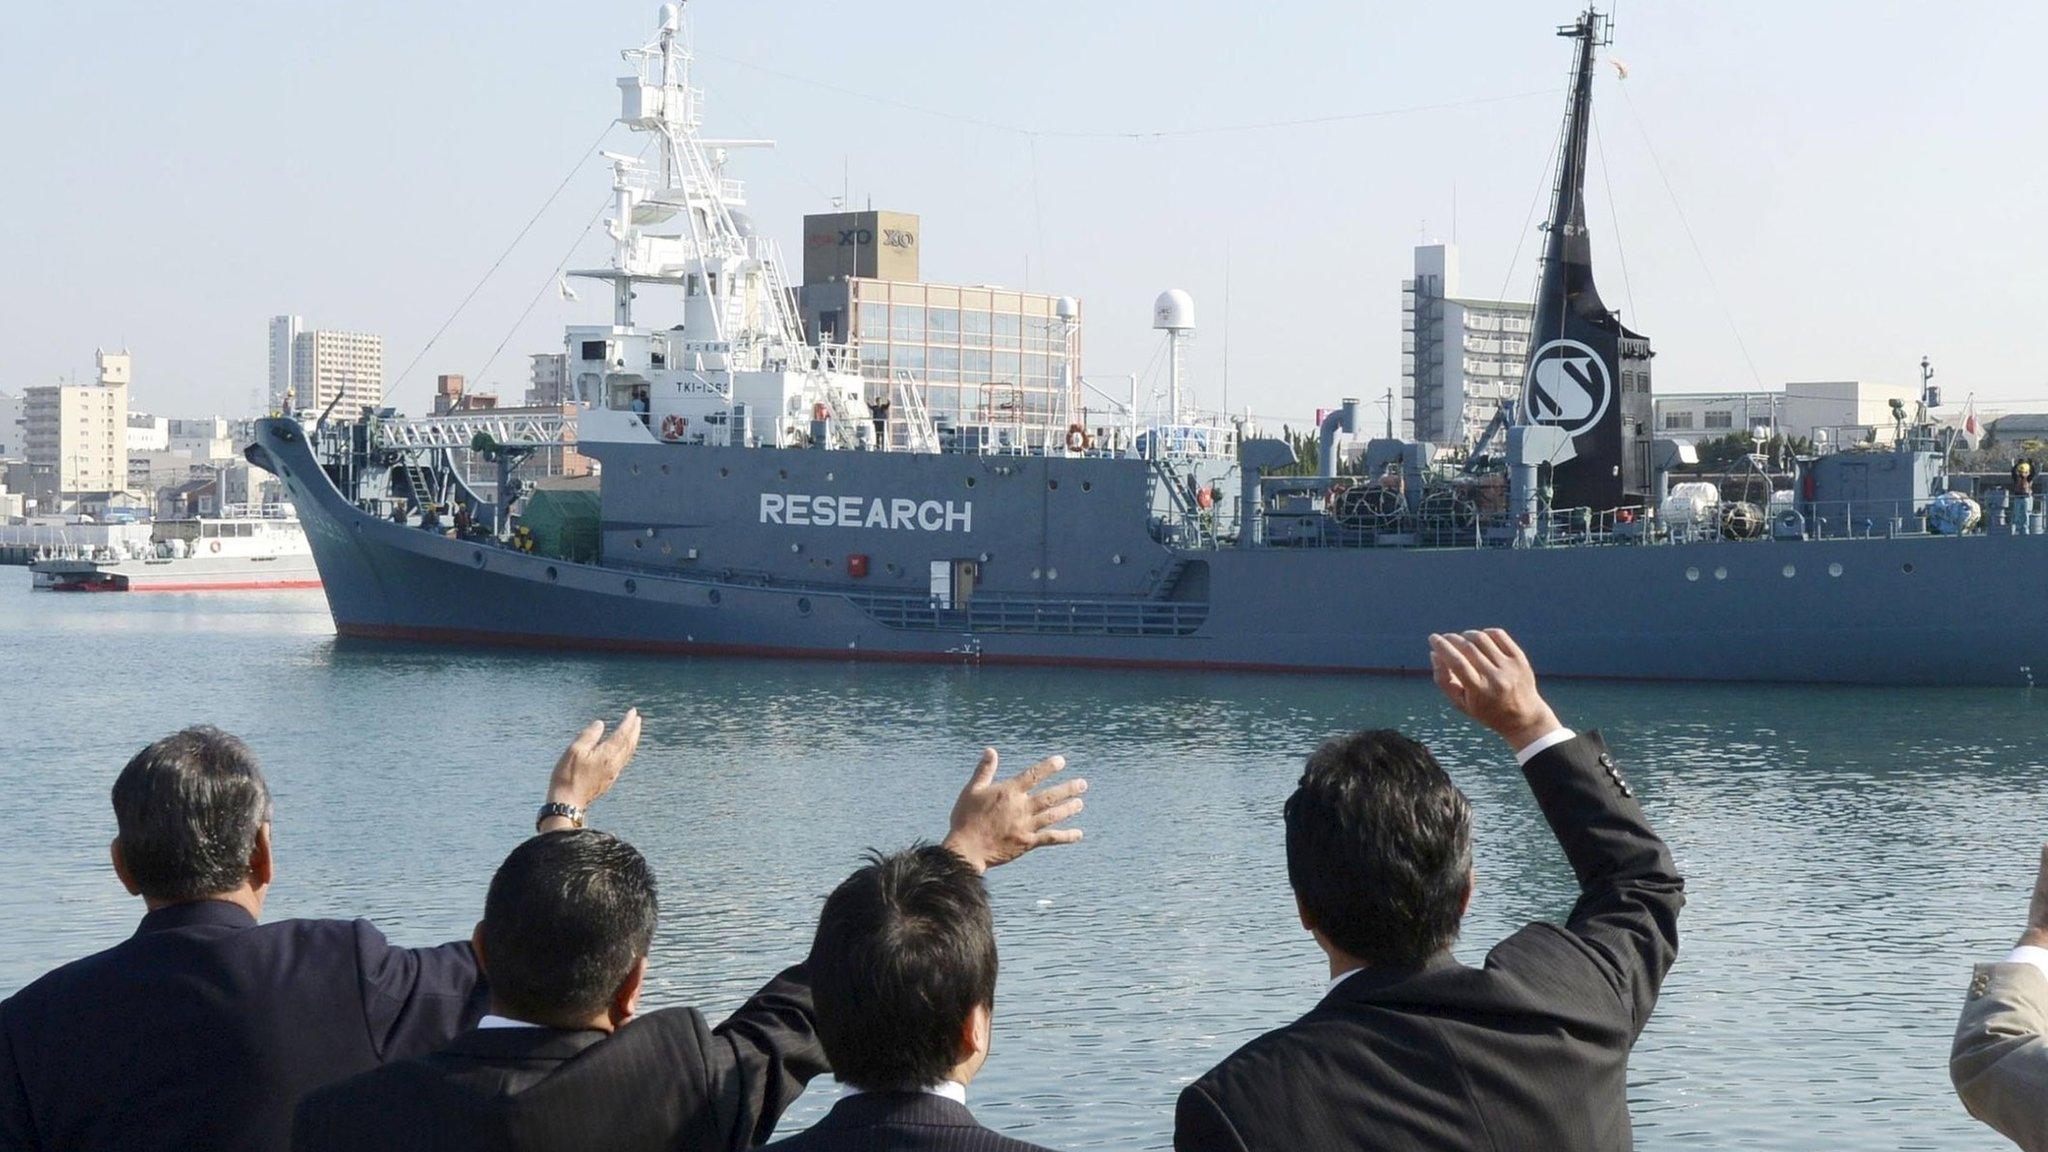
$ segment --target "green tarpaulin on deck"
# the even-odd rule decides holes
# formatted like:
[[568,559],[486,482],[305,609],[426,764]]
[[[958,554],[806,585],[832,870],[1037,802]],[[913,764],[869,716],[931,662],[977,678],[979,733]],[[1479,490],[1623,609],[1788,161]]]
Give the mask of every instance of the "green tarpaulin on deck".
[[594,562],[598,559],[600,539],[600,495],[593,489],[539,489],[528,494],[525,512],[517,522],[531,531],[537,553],[577,562]]

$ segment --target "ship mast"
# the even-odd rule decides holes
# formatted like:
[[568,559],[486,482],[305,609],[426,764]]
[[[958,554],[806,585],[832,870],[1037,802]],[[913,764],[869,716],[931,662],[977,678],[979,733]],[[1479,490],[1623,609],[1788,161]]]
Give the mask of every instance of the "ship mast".
[[1650,425],[1649,340],[1628,329],[1603,303],[1595,285],[1585,207],[1585,184],[1596,51],[1611,42],[1611,18],[1590,7],[1574,23],[1558,28],[1558,35],[1576,41],[1570,94],[1562,133],[1538,290],[1516,422],[1555,428],[1567,434],[1562,450],[1547,463],[1552,473],[1553,509],[1582,508],[1597,514],[1610,512],[1643,497],[1648,481],[1647,433]]
[[[1558,27],[1558,36],[1576,40],[1573,80],[1557,164],[1551,213],[1547,223],[1540,302],[1547,303],[1573,288],[1591,291],[1591,244],[1586,230],[1584,190],[1596,49],[1611,44],[1610,18],[1589,7],[1576,23]],[[1548,325],[1534,330],[1539,343],[1563,337],[1563,309],[1558,309]],[[1574,270],[1583,270],[1581,280]]]

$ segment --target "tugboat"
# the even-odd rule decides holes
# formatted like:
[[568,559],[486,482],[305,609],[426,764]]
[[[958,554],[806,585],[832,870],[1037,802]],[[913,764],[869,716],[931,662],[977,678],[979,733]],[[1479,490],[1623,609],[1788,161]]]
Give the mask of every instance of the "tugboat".
[[156,521],[149,546],[132,552],[101,549],[91,554],[45,556],[29,564],[34,589],[64,592],[187,591],[321,588],[321,577],[300,522],[290,506],[271,506],[260,510],[230,504],[222,516]]
[[[1358,402],[1346,399],[1320,423],[1320,475],[1300,475],[1295,446],[1246,422],[1193,416],[1176,400],[1150,424],[1099,434],[1082,410],[1041,438],[992,427],[934,427],[914,380],[863,377],[857,348],[804,342],[774,244],[751,230],[722,148],[698,136],[700,103],[678,5],[669,5],[622,87],[622,122],[659,145],[651,163],[615,160],[612,264],[583,274],[612,284],[613,323],[567,331],[578,450],[601,465],[600,489],[577,549],[542,545],[505,494],[480,512],[481,538],[448,537],[378,514],[393,494],[446,487],[416,478],[430,463],[372,426],[261,421],[247,458],[280,477],[302,514],[340,635],[433,642],[869,660],[1423,673],[1426,633],[1483,624],[1509,627],[1549,674],[1632,679],[2025,685],[2048,638],[2048,598],[2017,597],[1995,614],[1959,610],[1956,589],[1991,586],[2048,562],[2048,538],[2014,532],[1993,492],[1982,510],[1948,479],[1926,402],[1899,417],[1896,446],[1799,460],[1788,488],[1754,504],[1670,491],[1691,450],[1650,431],[1649,343],[1604,306],[1595,288],[1583,196],[1596,49],[1607,42],[1608,19],[1593,9],[1559,30],[1576,48],[1523,395],[1469,461],[1452,463],[1430,443],[1368,441],[1356,475],[1336,475],[1336,437],[1359,432]],[[667,290],[682,304],[650,325],[635,318],[636,298]],[[1159,301],[1156,327],[1186,327],[1186,297],[1171,292]]]

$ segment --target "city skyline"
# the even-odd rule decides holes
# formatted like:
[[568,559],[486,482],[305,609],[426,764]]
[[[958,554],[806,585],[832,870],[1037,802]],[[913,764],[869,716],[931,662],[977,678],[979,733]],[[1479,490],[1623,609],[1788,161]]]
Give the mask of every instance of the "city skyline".
[[[1197,402],[1221,406],[1228,346],[1229,407],[1295,420],[1345,394],[1373,401],[1400,381],[1399,288],[1417,242],[1457,239],[1475,295],[1526,298],[1536,272],[1534,228],[1562,101],[1568,50],[1548,32],[1573,14],[1494,2],[1430,12],[1291,6],[1246,29],[1222,4],[1135,4],[1072,14],[1055,30],[1021,12],[959,12],[914,2],[844,29],[823,4],[795,4],[772,24],[750,5],[693,2],[711,133],[780,138],[778,152],[738,154],[730,172],[749,183],[755,219],[796,262],[802,213],[830,210],[832,197],[923,215],[929,276],[1082,296],[1089,375],[1145,372],[1158,353],[1146,308],[1168,286],[1193,292],[1203,324],[1191,355]],[[49,270],[0,289],[18,351],[0,390],[87,375],[93,346],[128,346],[138,354],[138,405],[165,412],[242,411],[267,385],[258,325],[283,311],[383,337],[390,400],[417,413],[443,371],[511,397],[524,391],[530,354],[558,350],[562,325],[603,320],[602,293],[558,297],[551,269],[601,262],[606,173],[592,143],[613,113],[618,42],[644,31],[652,5],[619,2],[562,21],[552,12],[463,3],[421,11],[376,3],[341,13],[297,4],[234,15],[117,4],[108,12],[32,11],[0,60],[50,101],[0,112],[18,155],[34,156],[0,231],[18,266]],[[1930,354],[1951,401],[2010,407],[2048,398],[2048,373],[2025,352],[2048,234],[2027,202],[2048,161],[2014,146],[2048,124],[2025,90],[2024,47],[2042,15],[1950,13],[1932,25],[1903,4],[1791,13],[1745,3],[1699,12],[1626,9],[1601,78],[1591,223],[1605,297],[1657,341],[1659,390],[1754,389],[1801,378],[1910,382]],[[121,124],[122,162],[154,178],[105,180],[108,134]],[[476,284],[532,219],[496,274]]]

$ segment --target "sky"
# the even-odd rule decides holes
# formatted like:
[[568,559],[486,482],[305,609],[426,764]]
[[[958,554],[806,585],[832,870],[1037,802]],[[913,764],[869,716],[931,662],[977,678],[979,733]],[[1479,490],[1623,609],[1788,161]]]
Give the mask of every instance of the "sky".
[[[1197,402],[1295,421],[1345,395],[1375,400],[1400,380],[1400,286],[1418,242],[1456,238],[1468,296],[1529,296],[1570,59],[1571,3],[1135,0],[1006,5],[910,0],[694,0],[690,5],[710,134],[778,139],[778,149],[735,157],[757,224],[798,261],[801,217],[838,197],[921,215],[925,279],[1031,287],[1080,297],[1089,377],[1157,371],[1151,300],[1169,286],[1193,293],[1200,325],[1190,360]],[[381,333],[392,401],[418,413],[442,371],[518,397],[532,352],[559,350],[564,324],[607,322],[609,294],[592,284],[572,303],[554,292],[553,268],[602,263],[608,169],[591,151],[617,110],[618,50],[652,37],[657,5],[639,0],[164,4],[18,5],[1,40],[0,392],[91,373],[94,347],[127,347],[135,356],[134,408],[170,415],[252,412],[266,381],[266,318],[295,311],[315,326]],[[1658,391],[1741,389],[1828,378],[1910,382],[1928,354],[1951,401],[2048,410],[2041,318],[2048,290],[2048,101],[2039,87],[2048,5],[1728,0],[1709,5],[1626,0],[1599,80],[1589,217],[1602,296],[1653,341]],[[640,140],[615,126],[599,146],[637,152]]]

